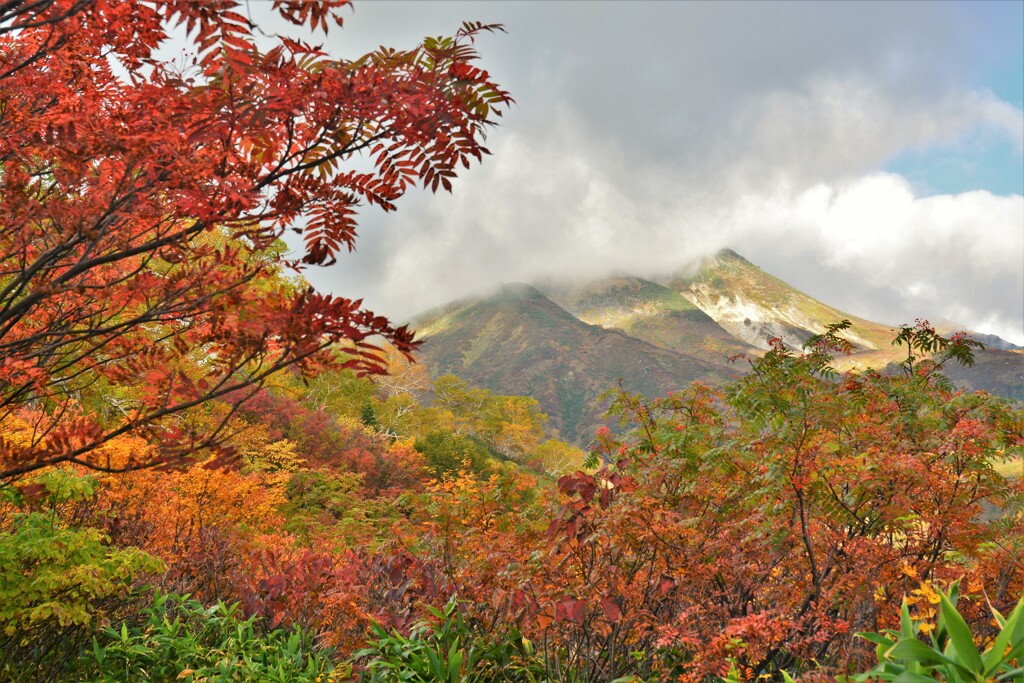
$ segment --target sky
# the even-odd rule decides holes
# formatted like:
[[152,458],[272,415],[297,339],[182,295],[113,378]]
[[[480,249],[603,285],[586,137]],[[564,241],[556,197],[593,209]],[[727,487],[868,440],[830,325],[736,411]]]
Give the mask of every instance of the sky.
[[344,25],[321,40],[330,53],[351,58],[380,46],[411,47],[425,36],[452,35],[464,19],[503,24],[507,32],[478,39],[481,63],[517,101],[487,137],[492,155],[460,176],[451,195],[412,190],[390,215],[370,208],[361,214],[357,251],[329,267],[305,273],[318,288],[362,299],[375,311],[400,321],[438,304],[505,282],[532,281],[547,277],[595,277],[615,270],[645,276],[681,271],[703,256],[728,246],[782,280],[847,313],[894,325],[922,318],[941,320],[1024,343],[1024,2],[710,2],[462,2],[440,3],[357,0]]

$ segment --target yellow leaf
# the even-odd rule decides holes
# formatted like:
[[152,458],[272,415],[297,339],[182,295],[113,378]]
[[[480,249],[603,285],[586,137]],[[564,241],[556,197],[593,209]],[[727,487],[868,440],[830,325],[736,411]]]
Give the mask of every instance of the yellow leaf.
[[920,585],[920,592],[931,604],[938,604],[941,598],[938,592],[934,590],[930,583],[926,582],[922,582]]

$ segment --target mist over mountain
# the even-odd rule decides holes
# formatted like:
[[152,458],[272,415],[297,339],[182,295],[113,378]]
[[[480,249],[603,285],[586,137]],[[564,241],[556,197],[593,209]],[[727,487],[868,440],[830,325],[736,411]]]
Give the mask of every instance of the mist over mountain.
[[[488,294],[461,299],[419,315],[412,321],[424,343],[419,354],[433,375],[452,373],[498,393],[527,395],[537,399],[562,438],[585,447],[597,427],[606,424],[604,393],[620,382],[625,389],[654,398],[682,388],[694,380],[719,384],[739,376],[748,365],[734,362],[737,356],[759,357],[774,337],[795,351],[827,325],[847,318],[853,325],[842,334],[856,347],[851,356],[835,359],[837,368],[894,368],[906,351],[892,345],[896,329],[843,312],[811,297],[766,272],[730,249],[673,273],[648,279],[624,273],[590,280],[545,279],[533,284],[507,284]],[[975,335],[987,348],[977,352],[975,368],[947,367],[947,375],[959,385],[1024,401],[1024,354],[1020,348],[993,335]]]
[[721,364],[736,354],[759,355],[759,348],[733,335],[689,299],[669,288],[646,279],[625,275],[616,276],[574,284],[547,280],[537,285],[551,300],[576,317],[589,324],[619,330],[656,346],[693,356],[712,363]]

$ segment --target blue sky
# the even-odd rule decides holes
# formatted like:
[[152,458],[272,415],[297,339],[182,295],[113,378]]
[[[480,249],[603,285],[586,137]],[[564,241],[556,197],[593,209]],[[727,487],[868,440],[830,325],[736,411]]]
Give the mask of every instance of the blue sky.
[[[887,162],[883,169],[905,176],[921,194],[950,194],[982,189],[998,194],[1024,194],[1024,161],[1019,147],[1006,135],[983,130],[972,132],[956,142],[902,151]],[[963,23],[963,31],[969,35],[968,72],[971,87],[990,91],[998,98],[1019,108],[1024,107],[1024,1],[993,3],[957,3],[956,10]]]

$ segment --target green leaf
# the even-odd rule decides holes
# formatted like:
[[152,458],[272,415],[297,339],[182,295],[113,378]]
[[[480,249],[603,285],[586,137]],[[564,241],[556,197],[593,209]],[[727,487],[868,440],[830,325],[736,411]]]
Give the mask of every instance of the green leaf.
[[974,675],[981,675],[984,669],[984,664],[975,644],[969,628],[950,600],[944,594],[940,593],[940,608],[942,619],[949,633],[950,644],[956,651],[957,659]]
[[444,673],[444,669],[438,656],[432,649],[427,649],[424,651],[429,662],[430,671],[436,680],[440,680]]
[[447,680],[453,683],[457,681],[461,680],[461,670],[463,658],[462,653],[457,650],[458,643],[456,642],[451,647],[448,654],[448,661]]
[[936,679],[922,674],[909,671],[903,671],[897,677],[890,679],[895,683],[935,683]]
[[915,638],[906,638],[899,641],[887,654],[887,658],[907,662],[917,662],[941,665],[952,665],[964,670],[967,674],[972,673],[965,669],[952,659],[928,646]]
[[905,597],[902,602],[900,619],[901,627],[901,635],[905,638],[913,638],[917,635],[909,611],[909,606]]
[[[991,609],[1001,629],[990,648],[982,657],[985,670],[983,675],[990,678],[1008,658],[1005,652],[1019,626],[1024,625],[1024,598],[1016,606],[1008,619],[1004,619],[996,610]],[[1024,639],[1024,634],[1016,634],[1018,642]]]
[[947,592],[948,598],[954,609],[958,603],[960,593],[959,589],[960,585],[960,581],[959,579],[952,582]]
[[445,620],[446,616],[443,612],[434,606],[426,605],[425,607],[427,611],[435,617],[440,620]]
[[1003,673],[995,678],[996,681],[1018,681],[1024,678],[1024,667],[1020,667],[1004,673]]
[[857,632],[855,636],[865,639],[877,645],[885,646],[887,649],[893,646],[897,642],[881,634],[870,632]]

